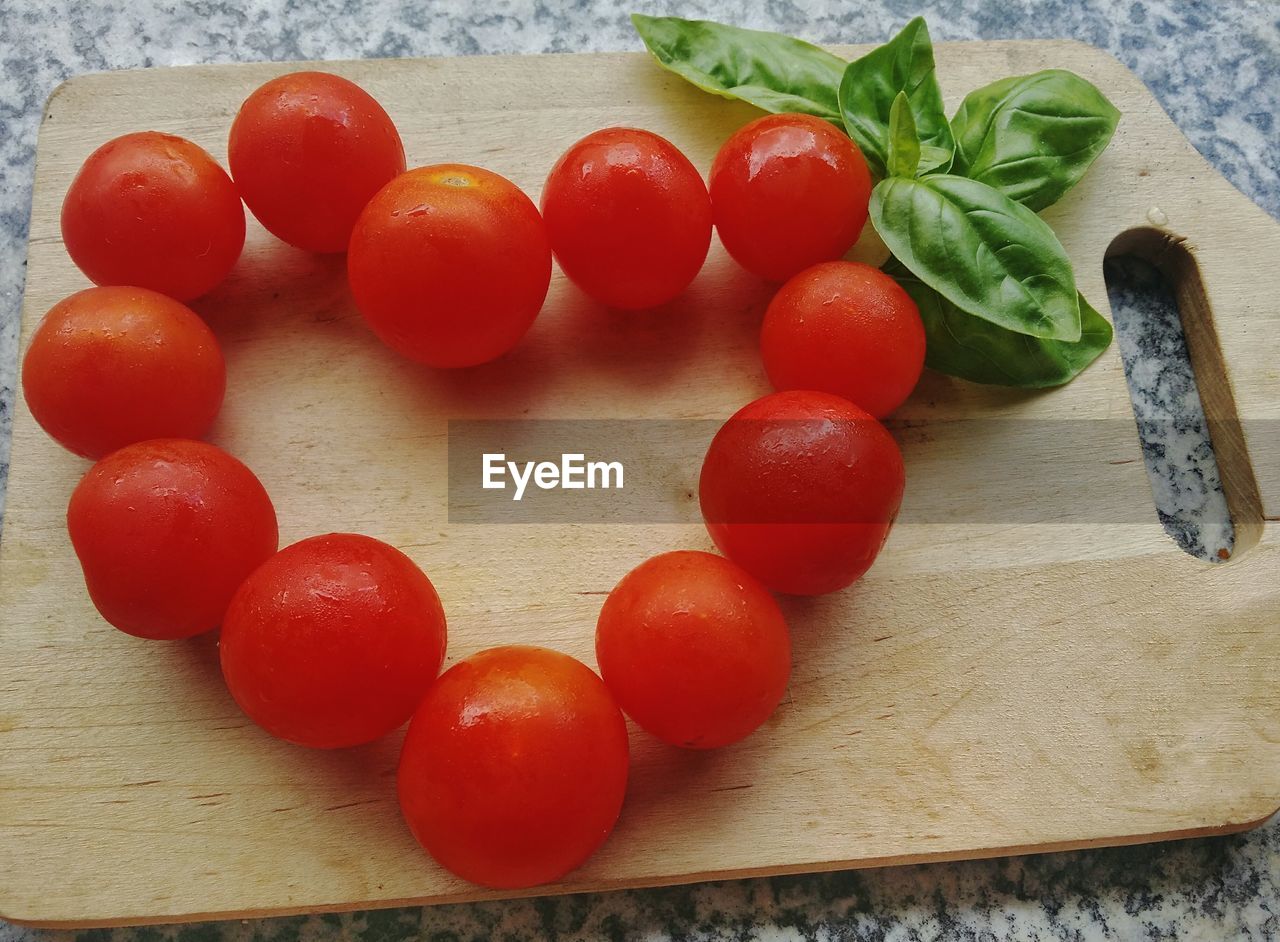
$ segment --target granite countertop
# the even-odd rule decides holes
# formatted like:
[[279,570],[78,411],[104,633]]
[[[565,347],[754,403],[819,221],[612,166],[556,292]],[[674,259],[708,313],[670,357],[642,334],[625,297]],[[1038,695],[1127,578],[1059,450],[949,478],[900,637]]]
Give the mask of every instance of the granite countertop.
[[[71,0],[0,0],[0,419],[0,483],[7,474],[8,439],[36,133],[44,100],[60,80],[84,71],[204,62],[639,49],[626,15],[631,9],[719,19],[832,43],[882,41],[913,14],[925,13],[935,39],[1070,37],[1110,50],[1144,80],[1197,148],[1246,195],[1280,218],[1280,157],[1275,146],[1280,95],[1280,8],[1267,0],[1228,3],[1120,0],[1050,0],[1012,4],[983,0],[771,1],[760,5],[728,0],[662,5],[615,0],[554,2],[426,3],[403,7],[392,0],[204,0],[188,4],[117,0],[86,4]],[[698,885],[670,889],[149,929],[97,930],[84,938],[183,942],[332,940],[606,938],[1005,939],[1280,939],[1280,818],[1240,836],[1074,853]],[[1176,317],[1153,296],[1140,266],[1126,266],[1127,288],[1112,288],[1111,303],[1162,517],[1171,533],[1191,551],[1210,557],[1232,539]],[[0,942],[71,938],[73,934],[22,929],[0,922]],[[22,864],[5,859],[0,872]]]

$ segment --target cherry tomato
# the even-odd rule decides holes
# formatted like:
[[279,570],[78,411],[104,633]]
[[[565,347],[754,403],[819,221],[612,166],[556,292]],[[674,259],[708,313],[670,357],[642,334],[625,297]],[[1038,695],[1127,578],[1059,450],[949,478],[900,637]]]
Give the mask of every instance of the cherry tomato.
[[220,642],[222,668],[230,693],[249,717],[271,734],[308,747],[340,748],[371,742],[406,722],[440,669],[446,646],[446,620],[440,600],[429,578],[401,551],[374,538],[352,534],[330,534],[306,539],[283,549],[251,574],[233,598],[224,619]]
[[403,746],[398,775],[399,802],[412,833],[441,865],[464,879],[490,887],[512,889],[555,881],[580,865],[604,842],[617,820],[624,798],[629,762],[627,732],[623,717],[605,685],[587,666],[566,655],[537,647],[513,646],[485,650],[454,665],[430,688],[412,720]]
[[885,417],[905,401],[919,380],[925,358],[925,333],[916,303],[892,278],[872,266],[854,262],[836,261],[816,265],[789,279],[776,294],[766,312],[760,336],[764,367],[775,389],[819,390],[844,397],[879,419]]
[[785,692],[790,672],[790,641],[787,623],[775,600],[753,577],[732,562],[707,552],[678,551],[656,556],[629,572],[606,598],[596,629],[596,651],[602,677],[624,711],[642,728],[670,744],[692,748],[715,748],[740,740],[760,726],[773,713]]
[[849,585],[870,567],[885,541],[900,505],[904,487],[904,467],[897,444],[884,427],[865,411],[838,396],[814,391],[788,391],[771,394],[742,407],[716,434],[704,460],[700,480],[700,507],[712,538],[722,552],[773,591],[806,595],[826,594]]
[[466,367],[490,361],[515,346],[533,323],[547,294],[551,271],[551,253],[543,220],[529,198],[508,180],[490,171],[462,165],[445,164],[414,169],[389,182],[364,209],[353,230],[348,259],[349,281],[358,308],[377,335],[392,348],[414,360],[436,367]]
[[860,150],[844,133],[820,118],[799,114],[775,114],[756,119],[732,135],[717,154],[711,170],[709,187],[716,229],[728,253],[747,270],[768,280],[783,281],[815,263],[841,258],[857,240],[868,215],[871,176]]
[[704,182],[694,165],[670,142],[651,132],[629,128],[610,128],[594,132],[573,145],[552,168],[542,195],[542,208],[553,251],[564,273],[587,294],[604,304],[623,309],[644,309],[667,302],[682,292],[700,271],[708,252],[712,227],[710,202]]
[[63,203],[61,221],[63,240],[74,263],[97,285],[128,285],[152,289],[182,301],[203,295],[224,279],[239,257],[245,239],[245,217],[240,198],[230,178],[206,151],[186,139],[149,130],[125,135],[103,145],[90,155],[73,181]]
[[345,252],[357,217],[376,192],[405,169],[404,149],[396,127],[378,102],[355,83],[330,73],[303,71],[281,76],[262,85],[244,101],[230,130],[228,161],[234,181],[249,209],[265,228],[287,243],[311,252]]
[[238,460],[211,444],[183,439],[159,439],[126,446],[94,464],[74,490],[67,510],[68,530],[93,602],[106,621],[127,634],[154,639],[173,639],[191,636],[218,626],[235,591],[244,579],[277,549],[277,519],[270,498],[256,476]]
[[202,320],[182,303],[147,289],[123,287],[96,287],[79,292],[54,305],[36,328],[23,361],[22,380],[25,399],[35,419],[49,435],[76,454],[96,459],[127,444],[162,437],[198,438],[208,430],[220,408],[225,388],[225,364],[216,338]]

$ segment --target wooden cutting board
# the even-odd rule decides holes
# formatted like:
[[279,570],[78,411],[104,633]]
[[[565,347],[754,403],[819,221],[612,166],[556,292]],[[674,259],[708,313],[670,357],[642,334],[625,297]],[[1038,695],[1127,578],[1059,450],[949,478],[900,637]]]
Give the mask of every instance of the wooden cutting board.
[[[794,629],[795,669],[788,697],[769,726],[739,745],[709,755],[680,752],[633,733],[633,778],[619,828],[599,853],[563,883],[533,892],[562,892],[1071,848],[1243,830],[1280,806],[1280,539],[1275,521],[1280,513],[1280,228],[1201,160],[1137,79],[1104,52],[1070,42],[943,44],[937,62],[949,105],[994,77],[1052,67],[1075,69],[1099,85],[1124,113],[1115,141],[1080,186],[1047,214],[1074,260],[1083,292],[1106,312],[1101,260],[1113,244],[1153,255],[1179,280],[1184,317],[1238,533],[1234,560],[1211,566],[1181,553],[1157,523],[1116,346],[1070,387],[1040,394],[981,388],[929,374],[899,415],[909,474],[905,515],[873,571],[849,592],[784,603]],[[0,908],[7,919],[45,925],[116,924],[492,898],[442,871],[419,850],[399,818],[392,784],[400,734],[365,748],[321,754],[274,741],[245,721],[221,685],[213,637],[172,644],[139,642],[108,627],[90,607],[64,528],[64,504],[86,466],[38,430],[18,392],[0,571]],[[453,374],[418,369],[378,345],[353,311],[339,258],[315,258],[276,243],[251,221],[246,254],[228,282],[197,305],[225,343],[229,396],[212,438],[253,466],[277,502],[283,542],[330,530],[362,531],[402,546],[433,578],[449,611],[450,662],[497,642],[548,644],[592,662],[592,631],[603,596],[626,570],[657,551],[710,546],[690,497],[698,467],[672,469],[672,524],[450,525],[444,500],[448,417],[721,418],[767,390],[754,340],[769,289],[731,265],[718,246],[684,299],[655,314],[607,314],[556,277],[542,318],[516,353],[489,367]],[[697,92],[637,53],[325,63],[377,95],[402,129],[411,165],[450,160],[484,165],[509,176],[536,198],[545,173],[568,143],[602,125],[635,124],[671,137],[705,171],[720,141],[756,112]],[[61,199],[79,163],[108,137],[150,127],[191,137],[223,160],[229,121],[250,90],[291,66],[260,64],[131,71],[75,78],[52,95],[39,137],[22,339],[55,301],[87,284],[65,255],[57,226]],[[1033,461],[1007,460],[997,419],[1018,430],[1063,421],[1064,446]]]

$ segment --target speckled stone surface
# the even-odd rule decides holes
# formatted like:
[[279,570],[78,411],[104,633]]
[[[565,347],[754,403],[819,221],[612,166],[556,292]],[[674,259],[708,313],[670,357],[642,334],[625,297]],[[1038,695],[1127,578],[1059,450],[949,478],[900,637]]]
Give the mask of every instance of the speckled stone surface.
[[[1280,158],[1275,147],[1280,96],[1280,6],[1268,1],[1229,3],[1117,0],[935,0],[825,0],[659,4],[610,0],[413,4],[376,0],[264,0],[149,3],[145,0],[0,0],[0,477],[5,475],[36,129],[44,100],[60,79],[88,70],[248,60],[638,49],[626,12],[676,12],[794,33],[819,42],[880,42],[916,12],[926,14],[935,39],[1071,37],[1111,50],[1146,82],[1188,137],[1232,182],[1274,216],[1280,217]],[[1117,849],[563,898],[82,934],[85,939],[196,942],[449,939],[1080,939],[1280,939],[1280,819],[1242,836]],[[1162,518],[1172,533],[1193,552],[1208,556],[1231,543],[1225,510],[1177,323],[1139,266],[1129,265],[1110,297]],[[26,930],[0,922],[0,942],[71,938],[76,934]],[[0,878],[22,861],[0,859]]]

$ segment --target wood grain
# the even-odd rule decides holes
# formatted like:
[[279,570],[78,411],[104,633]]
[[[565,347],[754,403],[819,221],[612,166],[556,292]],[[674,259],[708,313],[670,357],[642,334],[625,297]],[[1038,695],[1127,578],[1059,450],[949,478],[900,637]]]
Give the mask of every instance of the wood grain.
[[[1280,806],[1280,655],[1277,518],[1280,514],[1279,228],[1198,157],[1136,78],[1105,53],[1070,42],[943,44],[937,58],[949,106],[990,78],[1053,66],[1078,70],[1103,88],[1124,114],[1115,142],[1081,184],[1047,214],[1074,260],[1083,292],[1105,313],[1101,260],[1114,243],[1160,257],[1177,278],[1188,335],[1240,539],[1232,562],[1212,567],[1182,554],[1158,526],[1135,434],[1121,362],[1115,346],[1069,388],[1040,394],[984,389],[930,374],[904,409],[909,503],[952,492],[961,503],[982,478],[1003,475],[1013,506],[1081,506],[1080,522],[980,523],[925,519],[897,527],[877,567],[852,590],[819,600],[787,600],[797,659],[788,699],[764,731],[714,755],[686,755],[635,734],[633,785],[616,834],[585,867],[546,893],[1024,852],[1240,830]],[[419,851],[398,816],[392,784],[399,737],[344,753],[314,753],[271,740],[240,715],[219,681],[214,638],[175,644],[140,643],[107,627],[90,606],[63,527],[66,497],[86,467],[41,434],[18,396],[0,569],[0,908],[8,919],[46,925],[114,924],[464,900],[493,896],[450,877]],[[630,317],[601,312],[557,277],[542,317],[522,347],[496,365],[460,373],[425,372],[380,347],[353,312],[339,258],[313,257],[281,246],[252,223],[245,256],[227,283],[197,305],[225,344],[229,398],[212,437],[253,466],[277,501],[284,542],[332,529],[362,531],[400,545],[433,577],[450,614],[450,662],[496,642],[546,643],[592,661],[592,629],[604,593],[640,559],[669,548],[710,546],[697,525],[449,525],[444,498],[448,417],[722,417],[767,390],[754,342],[768,289],[734,267],[717,247],[688,295],[660,313]],[[325,63],[377,95],[403,131],[411,164],[461,160],[497,169],[537,196],[544,174],[567,144],[601,125],[636,124],[669,136],[705,170],[720,141],[755,112],[696,92],[636,54]],[[22,339],[57,299],[87,284],[66,257],[58,231],[59,202],[77,166],[97,144],[126,131],[152,127],[188,136],[224,159],[226,130],[239,103],[259,83],[292,67],[267,63],[127,72],[75,78],[52,95],[39,138]],[[968,419],[1099,419],[1099,440],[1075,448],[1070,481],[1049,463],[993,468],[977,442],[947,431]],[[1102,494],[1136,522],[1099,523],[1087,505]]]

